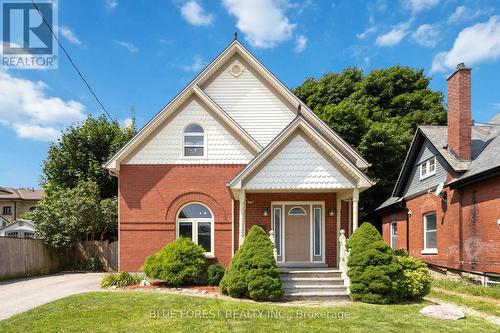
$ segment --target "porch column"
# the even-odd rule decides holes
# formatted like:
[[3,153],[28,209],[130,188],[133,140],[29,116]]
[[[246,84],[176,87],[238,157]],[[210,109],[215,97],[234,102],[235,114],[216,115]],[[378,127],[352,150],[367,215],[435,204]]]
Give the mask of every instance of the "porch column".
[[357,229],[358,225],[358,207],[359,195],[359,191],[356,187],[354,190],[353,188],[352,207],[352,223],[353,227],[352,228],[352,232],[353,232]]
[[340,245],[338,241],[340,235],[341,223],[341,213],[342,215],[341,206],[341,200],[339,196],[339,192],[337,192],[336,195],[336,213],[337,233],[337,267],[339,262],[340,256]]
[[245,234],[245,230],[246,210],[246,198],[245,191],[241,188],[239,195],[239,242],[238,244],[240,248],[244,240]]

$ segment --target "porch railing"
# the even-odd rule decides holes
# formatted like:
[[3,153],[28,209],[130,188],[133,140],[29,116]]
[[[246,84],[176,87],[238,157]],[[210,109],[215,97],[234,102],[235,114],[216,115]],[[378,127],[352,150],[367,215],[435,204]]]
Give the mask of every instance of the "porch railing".
[[274,232],[275,231],[271,230],[269,232],[269,238],[271,241],[273,245],[273,255],[275,260],[277,260],[277,251],[275,243],[275,239]]
[[344,284],[347,288],[349,293],[349,291],[350,281],[348,276],[347,275],[348,268],[347,263],[350,252],[347,250],[346,243],[347,239],[345,235],[345,230],[341,229],[340,231],[339,242],[340,247],[339,256],[339,269],[341,272],[341,277],[343,278]]

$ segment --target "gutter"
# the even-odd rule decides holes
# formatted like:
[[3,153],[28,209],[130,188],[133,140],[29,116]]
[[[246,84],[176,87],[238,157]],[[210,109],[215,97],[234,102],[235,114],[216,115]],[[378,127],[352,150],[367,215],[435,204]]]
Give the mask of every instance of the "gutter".
[[498,166],[491,169],[482,172],[472,176],[460,179],[457,180],[449,184],[450,189],[455,189],[462,188],[493,177],[498,176],[500,175],[500,166]]

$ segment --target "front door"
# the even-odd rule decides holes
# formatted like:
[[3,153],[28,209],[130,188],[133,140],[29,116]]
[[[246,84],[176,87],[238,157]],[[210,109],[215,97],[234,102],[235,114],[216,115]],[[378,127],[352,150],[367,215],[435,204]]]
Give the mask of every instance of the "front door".
[[285,205],[285,247],[286,261],[295,262],[299,262],[310,261],[310,205]]

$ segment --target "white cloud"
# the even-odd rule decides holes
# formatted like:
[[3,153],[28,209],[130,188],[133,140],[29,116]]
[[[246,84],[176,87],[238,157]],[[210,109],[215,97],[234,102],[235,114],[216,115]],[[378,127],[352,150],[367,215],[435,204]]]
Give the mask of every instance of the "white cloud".
[[81,45],[82,43],[78,37],[73,31],[66,27],[61,26],[61,27],[58,28],[58,31],[65,39],[71,43],[78,45]]
[[182,69],[187,72],[198,72],[206,66],[206,62],[199,56],[194,56],[193,58],[193,62],[190,64],[181,66]]
[[438,27],[435,25],[427,24],[423,24],[418,27],[416,31],[412,35],[412,39],[418,44],[422,46],[431,47],[435,47],[439,39],[440,35]]
[[115,9],[118,5],[118,1],[116,0],[105,0],[105,2],[106,8],[111,9]]
[[245,37],[251,45],[257,48],[271,48],[282,42],[292,38],[296,24],[291,23],[285,14],[285,10],[291,7],[287,0],[223,0],[223,4],[227,11],[237,19],[237,28],[242,31]]
[[431,72],[437,72],[444,71],[455,68],[458,63],[464,63],[469,66],[485,61],[494,60],[500,57],[500,16],[494,16],[484,23],[478,23],[462,30],[458,35],[451,50],[438,53],[435,57],[432,64]]
[[391,30],[385,34],[378,36],[375,42],[377,46],[381,47],[392,46],[396,45],[407,35],[409,26],[410,26],[410,22],[406,22],[397,25]]
[[116,40],[115,42],[119,45],[127,49],[129,52],[134,53],[138,52],[139,50],[140,49],[133,44],[129,42]]
[[57,138],[61,130],[73,122],[85,119],[84,106],[78,102],[73,100],[66,101],[58,97],[51,97],[46,95],[47,85],[40,81],[35,82],[30,80],[14,77],[5,71],[0,70],[0,125],[6,126],[12,128],[19,137],[47,141],[53,140]]
[[296,53],[300,53],[304,51],[307,45],[308,40],[306,36],[302,35],[299,35],[296,39],[296,45],[294,49],[294,50]]
[[423,10],[429,9],[435,6],[439,3],[439,0],[410,0],[407,2],[407,6],[414,12],[419,12]]
[[454,12],[450,15],[448,19],[448,23],[455,23],[461,21],[468,21],[476,18],[488,12],[488,10],[479,10],[473,11],[469,8],[465,6],[462,5],[457,7]]
[[212,23],[213,19],[213,15],[206,13],[204,9],[197,0],[189,0],[182,5],[181,9],[181,13],[185,20],[189,23],[193,25],[198,26],[208,25]]
[[121,121],[120,122],[120,126],[124,128],[126,128],[132,126],[133,122],[133,119],[129,117],[126,118]]
[[356,35],[357,38],[361,40],[362,40],[376,32],[378,29],[378,27],[376,26],[373,26],[369,27],[361,33],[357,34]]

